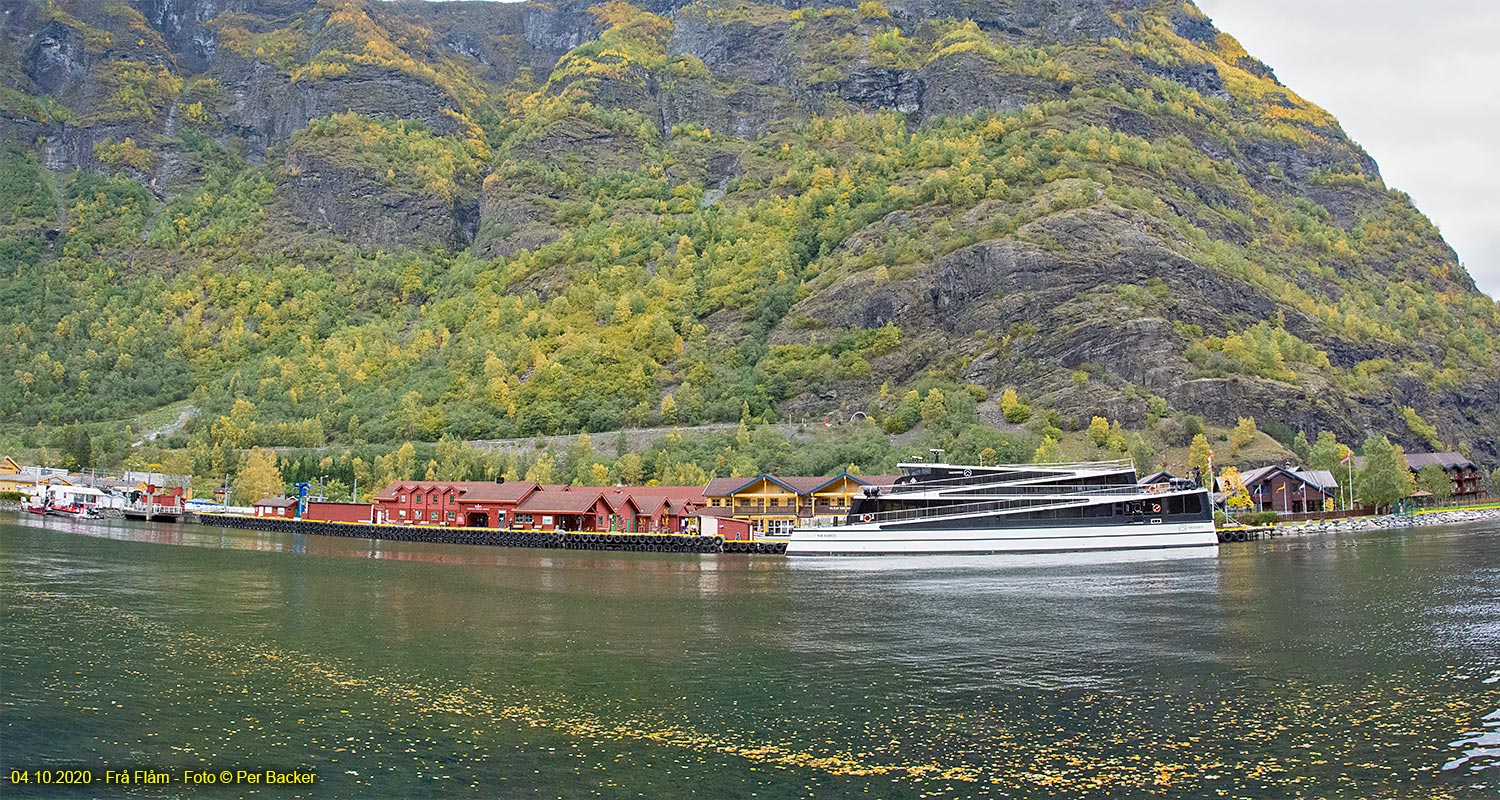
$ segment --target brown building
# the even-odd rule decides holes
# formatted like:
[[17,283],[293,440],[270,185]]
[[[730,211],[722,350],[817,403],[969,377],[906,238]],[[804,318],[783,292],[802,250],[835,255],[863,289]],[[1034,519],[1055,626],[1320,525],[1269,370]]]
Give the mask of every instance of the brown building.
[[1407,453],[1406,458],[1409,469],[1414,473],[1419,472],[1424,466],[1437,465],[1448,475],[1452,483],[1452,492],[1455,499],[1484,495],[1484,476],[1482,468],[1455,452],[1443,452],[1441,453]]
[[1267,466],[1242,474],[1242,480],[1249,493],[1257,511],[1275,511],[1285,513],[1306,513],[1337,509],[1339,487],[1331,472],[1326,470],[1308,470],[1278,466]]

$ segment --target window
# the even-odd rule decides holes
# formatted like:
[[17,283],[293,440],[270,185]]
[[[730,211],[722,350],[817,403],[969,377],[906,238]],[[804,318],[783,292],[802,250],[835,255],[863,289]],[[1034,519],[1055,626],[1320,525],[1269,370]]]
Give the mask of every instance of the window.
[[439,517],[438,516],[438,510],[432,510],[429,514],[430,521],[437,521]]
[[400,509],[398,512],[398,519],[406,519],[407,515],[407,511],[404,509]]
[[419,505],[425,505],[425,495],[417,495],[414,499],[415,503]]
[[767,535],[776,536],[785,536],[790,535],[793,525],[793,520],[776,519],[778,520],[767,520],[765,529]]
[[399,495],[399,502],[403,503],[407,502],[407,496],[404,492]]
[[451,510],[447,512],[447,520],[451,522],[455,520],[456,517],[455,512]]
[[772,498],[769,504],[773,507],[779,507],[781,504],[781,498]]
[[541,524],[546,525],[553,525],[553,517],[549,515],[543,515],[541,518]]

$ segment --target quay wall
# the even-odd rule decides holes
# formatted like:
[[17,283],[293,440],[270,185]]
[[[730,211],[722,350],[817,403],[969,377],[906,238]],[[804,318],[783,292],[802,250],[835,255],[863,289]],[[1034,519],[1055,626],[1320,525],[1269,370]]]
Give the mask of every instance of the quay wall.
[[730,553],[751,554],[777,554],[785,552],[785,543],[744,542],[724,541],[721,537],[666,534],[557,532],[470,528],[455,528],[313,521],[213,513],[202,513],[186,520],[210,526],[272,532],[433,543],[583,550],[704,554]]

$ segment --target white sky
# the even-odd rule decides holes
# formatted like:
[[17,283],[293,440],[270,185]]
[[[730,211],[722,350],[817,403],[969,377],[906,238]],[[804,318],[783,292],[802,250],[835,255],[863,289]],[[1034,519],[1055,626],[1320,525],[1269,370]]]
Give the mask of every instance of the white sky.
[[1388,185],[1407,192],[1442,232],[1483,291],[1500,298],[1500,0],[1197,0],[1219,29],[1236,37],[1252,55],[1268,63],[1285,85],[1337,116],[1347,133],[1377,161]]

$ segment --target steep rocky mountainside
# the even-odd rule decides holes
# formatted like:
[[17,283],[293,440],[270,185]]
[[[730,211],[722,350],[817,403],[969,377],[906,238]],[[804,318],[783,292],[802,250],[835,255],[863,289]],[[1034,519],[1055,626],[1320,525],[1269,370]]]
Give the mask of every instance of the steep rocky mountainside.
[[647,424],[865,412],[882,419],[911,387],[968,385],[976,396],[1009,388],[1074,425],[1099,412],[1137,428],[1183,413],[1227,424],[1246,414],[1284,430],[1332,430],[1348,441],[1382,431],[1412,447],[1459,446],[1486,458],[1500,455],[1500,309],[1475,287],[1439,234],[1327,113],[1299,97],[1185,0],[918,0],[882,2],[427,3],[410,0],[13,0],[0,9],[0,292],[8,313],[0,349],[0,416],[23,423],[118,419],[191,396],[206,411],[200,434],[223,446],[556,433]]

